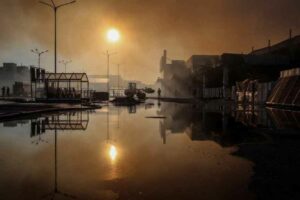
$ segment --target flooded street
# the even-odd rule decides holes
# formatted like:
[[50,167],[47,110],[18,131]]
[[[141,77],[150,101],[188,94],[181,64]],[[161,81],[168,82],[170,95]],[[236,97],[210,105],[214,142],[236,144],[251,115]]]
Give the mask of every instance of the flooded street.
[[[289,195],[289,189],[281,185],[297,187],[296,178],[290,178],[299,165],[299,155],[282,154],[287,160],[282,160],[278,153],[281,149],[298,148],[299,142],[299,123],[293,124],[291,118],[299,121],[299,112],[286,113],[280,114],[276,111],[259,110],[251,112],[228,109],[224,107],[214,106],[195,106],[187,104],[166,103],[153,101],[146,104],[130,107],[109,107],[109,114],[107,107],[94,111],[67,112],[55,113],[11,121],[1,122],[0,127],[0,199],[111,199],[177,199],[259,199],[266,197],[259,187],[266,189],[269,196],[276,198],[277,192],[273,190],[279,187],[284,191],[284,195]],[[262,161],[273,160],[280,159],[281,167],[273,169],[272,162],[265,165]],[[272,173],[272,185],[268,184],[269,174],[259,173],[261,167]],[[279,130],[289,130],[287,134],[271,131],[276,125]],[[272,152],[270,158],[264,148],[269,144]],[[289,118],[289,124],[284,123],[285,116]],[[280,181],[285,178],[289,178],[289,183]],[[260,158],[252,155],[260,155]]]

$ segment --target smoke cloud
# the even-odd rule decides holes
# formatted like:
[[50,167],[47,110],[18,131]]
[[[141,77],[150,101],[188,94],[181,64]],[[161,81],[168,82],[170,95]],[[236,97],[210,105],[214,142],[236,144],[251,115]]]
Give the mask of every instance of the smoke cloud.
[[[106,59],[103,53],[107,49],[119,53],[111,58],[111,72],[116,74],[116,68],[114,64],[121,63],[120,71],[125,78],[142,80],[149,83],[154,82],[159,74],[159,59],[164,48],[168,50],[170,59],[187,59],[194,54],[219,54],[226,52],[246,53],[250,51],[252,46],[259,48],[267,45],[267,40],[271,39],[272,43],[277,42],[287,37],[289,29],[293,29],[294,34],[299,34],[300,14],[298,10],[300,6],[300,1],[296,0],[208,0],[150,0],[146,1],[136,0],[79,0],[74,4],[61,8],[58,12],[58,53],[60,59],[72,59],[74,63],[70,64],[70,71],[86,71],[90,74],[104,74],[106,70]],[[13,61],[19,63],[35,64],[35,57],[29,52],[30,48],[40,47],[50,51],[43,60],[48,69],[53,69],[53,12],[47,7],[41,4],[36,0],[0,0],[0,24],[1,28],[0,41],[0,62]],[[120,30],[122,37],[119,43],[112,45],[105,40],[105,32],[109,27],[114,27]],[[54,0],[59,4],[68,0]]]

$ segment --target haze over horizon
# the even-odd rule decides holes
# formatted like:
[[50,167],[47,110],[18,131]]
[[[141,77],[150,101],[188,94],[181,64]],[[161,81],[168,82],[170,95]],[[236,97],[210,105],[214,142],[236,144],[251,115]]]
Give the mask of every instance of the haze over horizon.
[[[67,66],[69,71],[85,71],[89,74],[106,74],[106,57],[101,53],[107,50],[119,53],[111,58],[111,73],[116,74],[117,70],[116,63],[122,64],[120,70],[122,76],[127,79],[141,80],[146,83],[153,83],[159,75],[159,60],[164,49],[168,50],[170,59],[182,59],[187,60],[192,54],[220,54],[224,52],[246,53],[250,51],[252,46],[258,48],[266,46],[268,39],[275,43],[287,38],[289,30],[292,27],[294,35],[300,34],[300,15],[299,11],[300,5],[300,0],[225,0],[166,0],[162,1],[156,0],[145,1],[133,0],[77,0],[77,2],[58,11],[58,60],[70,58],[74,62]],[[42,50],[49,49],[49,53],[42,56],[42,62],[47,70],[53,70],[53,36],[54,24],[53,12],[47,7],[42,5],[36,0],[0,0],[0,26],[2,27],[0,37],[0,62],[13,62],[28,65],[36,65],[37,61],[36,55],[31,53],[30,49],[38,48]],[[112,27],[117,28],[121,34],[121,41],[113,45],[108,43],[105,38],[105,32]],[[58,63],[58,72],[63,71],[64,67]],[[68,0],[55,0],[56,3],[68,2]]]

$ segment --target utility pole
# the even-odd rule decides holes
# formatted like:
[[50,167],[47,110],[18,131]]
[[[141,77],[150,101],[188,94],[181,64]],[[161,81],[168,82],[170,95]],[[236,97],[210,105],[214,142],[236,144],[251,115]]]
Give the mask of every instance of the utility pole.
[[107,59],[107,88],[108,96],[108,100],[109,102],[110,92],[110,85],[109,81],[110,69],[110,56],[117,54],[116,52],[110,53],[109,52],[107,49],[106,53],[103,54],[106,55]]
[[118,89],[120,89],[119,82],[120,77],[119,70],[120,64],[118,64],[118,85],[117,83]]
[[43,1],[39,1],[40,3],[50,7],[54,12],[54,52],[55,50],[54,57],[54,69],[55,75],[57,72],[57,10],[62,7],[67,5],[72,4],[76,2],[76,0],[74,0],[70,2],[58,5],[55,5],[55,4],[53,0],[51,0],[51,4],[47,3]]
[[116,52],[110,53],[109,53],[108,49],[105,53],[103,53],[107,58],[107,90],[108,94],[107,105],[107,138],[108,142],[110,140],[109,125],[109,104],[110,92],[109,77],[110,72],[109,70],[110,60],[110,56],[117,54]]
[[40,70],[40,63],[41,59],[40,59],[42,54],[49,52],[48,51],[48,50],[43,51],[39,51],[37,48],[33,50],[32,48],[31,52],[33,53],[37,55],[38,55],[38,67]]
[[58,62],[62,64],[63,64],[65,68],[65,72],[66,74],[66,69],[68,64],[72,62],[72,60],[64,61],[66,60],[62,60]]

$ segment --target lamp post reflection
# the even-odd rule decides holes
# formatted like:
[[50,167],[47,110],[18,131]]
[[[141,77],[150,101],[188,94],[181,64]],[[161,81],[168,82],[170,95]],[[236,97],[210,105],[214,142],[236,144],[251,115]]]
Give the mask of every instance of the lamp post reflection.
[[43,196],[42,199],[48,198],[53,199],[59,196],[72,199],[76,198],[74,195],[63,192],[59,190],[58,175],[59,177],[58,168],[58,131],[73,131],[80,130],[82,131],[86,130],[89,122],[89,111],[83,111],[79,112],[74,112],[60,113],[54,114],[50,116],[41,117],[37,119],[31,120],[31,137],[35,137],[47,132],[48,131],[54,131],[54,183],[53,190],[49,193]]

